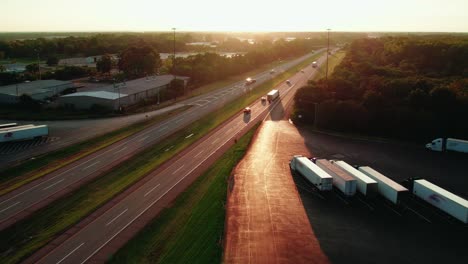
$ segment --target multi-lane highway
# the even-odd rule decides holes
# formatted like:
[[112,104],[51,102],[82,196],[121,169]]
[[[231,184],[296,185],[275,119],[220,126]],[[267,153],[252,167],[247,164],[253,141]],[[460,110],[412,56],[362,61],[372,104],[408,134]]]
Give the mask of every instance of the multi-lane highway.
[[182,190],[176,190],[178,185],[188,177],[197,176],[203,172],[197,169],[201,167],[205,168],[216,160],[210,157],[220,155],[219,150],[233,144],[235,139],[244,133],[258,121],[264,118],[278,105],[286,105],[292,100],[295,90],[306,83],[316,71],[310,67],[290,78],[292,85],[282,83],[279,87],[281,98],[270,104],[266,103],[259,100],[250,106],[252,110],[250,115],[240,113],[221,126],[218,130],[202,138],[186,153],[171,160],[166,168],[154,172],[147,176],[148,181],[123,198],[119,197],[112,207],[93,220],[84,220],[87,224],[73,235],[64,241],[58,237],[61,243],[52,243],[58,247],[39,259],[33,257],[33,262],[42,263],[70,263],[99,262],[104,261],[105,257],[100,259],[97,253],[103,250],[110,252],[117,250],[107,245],[114,240],[128,239],[128,235],[123,237],[124,230],[141,228],[142,223],[134,224],[138,219],[150,209],[155,208],[162,208],[167,205],[168,201],[164,201],[164,197],[175,191],[179,192]]
[[[107,170],[129,158],[139,152],[205,115],[218,109],[231,100],[244,94],[248,88],[244,87],[244,80],[237,83],[207,94],[189,99],[185,103],[194,107],[169,119],[144,130],[114,144],[64,167],[37,180],[23,186],[5,195],[0,198],[0,231],[21,219],[22,219],[68,192],[78,187],[85,182],[97,177]],[[313,53],[284,64],[276,68],[277,72],[283,71],[314,55]],[[274,77],[268,72],[264,72],[254,77],[257,81],[257,85]]]

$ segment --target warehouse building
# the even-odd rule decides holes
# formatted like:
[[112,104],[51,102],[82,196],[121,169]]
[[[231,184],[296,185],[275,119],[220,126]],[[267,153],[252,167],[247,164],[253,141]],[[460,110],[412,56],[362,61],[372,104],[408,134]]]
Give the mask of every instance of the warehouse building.
[[29,95],[32,99],[40,101],[44,101],[53,96],[57,95],[61,93],[65,90],[75,88],[74,84],[70,81],[48,80],[40,80],[36,81],[26,82],[10,85],[4,86],[0,86],[0,104],[14,104],[18,102],[20,96],[24,94]]
[[[88,109],[94,105],[100,105],[115,110],[119,109],[121,107],[125,107],[133,105],[143,100],[158,96],[158,93],[168,88],[170,82],[174,79],[174,75],[161,75],[159,76],[147,77],[107,86],[100,87],[98,91],[79,92],[62,96],[57,99],[58,105],[71,108],[80,109]],[[176,78],[184,81],[184,85],[187,85],[189,78],[187,77],[177,76]]]

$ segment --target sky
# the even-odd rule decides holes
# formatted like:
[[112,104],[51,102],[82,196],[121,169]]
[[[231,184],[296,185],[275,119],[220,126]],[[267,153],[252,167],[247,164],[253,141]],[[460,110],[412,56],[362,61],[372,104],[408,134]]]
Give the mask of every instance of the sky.
[[37,31],[169,31],[174,27],[181,31],[320,31],[330,28],[335,31],[388,31],[411,32],[468,32],[468,0],[319,0],[208,0],[40,0],[0,0],[0,32]]

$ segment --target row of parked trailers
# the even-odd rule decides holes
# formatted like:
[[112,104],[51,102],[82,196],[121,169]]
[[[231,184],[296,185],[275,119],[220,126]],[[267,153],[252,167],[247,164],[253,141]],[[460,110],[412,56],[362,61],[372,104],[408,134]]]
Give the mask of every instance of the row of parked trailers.
[[31,124],[18,126],[17,123],[10,123],[8,124],[0,124],[0,143],[4,142],[8,142],[26,140],[46,136],[49,134],[48,125],[33,125]]
[[[334,186],[347,197],[353,196],[358,192],[364,196],[369,198],[373,198],[379,195],[395,205],[399,205],[405,202],[409,198],[411,193],[408,189],[368,166],[361,166],[356,168],[343,161],[320,159],[311,159],[298,155],[293,157],[290,164],[291,169],[304,177],[320,191],[330,191]],[[423,179],[413,180],[412,194],[420,199],[425,201],[464,223],[468,224],[468,201]]]

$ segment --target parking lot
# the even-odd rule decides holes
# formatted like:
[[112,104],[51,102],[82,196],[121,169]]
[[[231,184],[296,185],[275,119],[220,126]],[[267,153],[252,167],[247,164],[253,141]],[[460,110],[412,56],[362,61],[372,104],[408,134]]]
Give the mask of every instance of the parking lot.
[[[412,199],[402,207],[397,208],[382,199],[370,200],[357,196],[347,200],[336,191],[324,194],[314,190],[302,176],[294,175],[294,179],[311,224],[323,250],[333,263],[468,263],[468,253],[466,249],[466,238],[468,234],[468,225],[464,225],[417,199]],[[302,131],[301,134],[304,138],[310,152],[316,157],[330,159],[340,159],[354,165],[368,165],[400,183],[410,177],[422,177],[465,198],[468,190],[468,181],[465,168],[468,160],[468,155],[453,153],[436,153],[428,151],[418,144],[401,144],[393,142],[378,142],[359,140]]]

